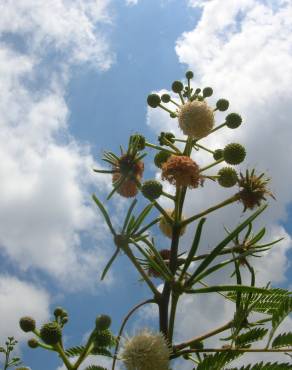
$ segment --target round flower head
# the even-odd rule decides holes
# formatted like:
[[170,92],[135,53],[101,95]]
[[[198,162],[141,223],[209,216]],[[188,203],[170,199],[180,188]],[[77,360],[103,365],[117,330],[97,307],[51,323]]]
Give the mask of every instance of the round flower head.
[[245,148],[240,144],[236,143],[231,143],[227,145],[226,145],[223,152],[223,156],[226,163],[233,165],[235,165],[239,164],[244,161],[246,154]]
[[221,149],[216,149],[213,154],[214,161],[215,159],[216,161],[222,158],[223,158],[223,150]]
[[131,338],[125,340],[121,356],[127,370],[168,370],[169,366],[169,360],[170,350],[166,341],[161,333],[153,333],[147,330],[144,330],[137,335]]
[[226,124],[228,128],[234,129],[240,126],[242,122],[242,119],[240,115],[236,113],[231,113],[226,116]]
[[34,349],[38,347],[39,346],[39,342],[34,338],[30,338],[32,339],[29,339],[27,343],[30,348]]
[[[118,187],[117,192],[117,193],[126,198],[129,198],[137,196],[138,190],[136,182],[130,179],[125,179],[122,184]],[[121,175],[118,173],[114,173],[112,179],[113,184],[121,178]]]
[[137,161],[132,155],[124,154],[119,159],[116,165],[112,168],[123,175],[130,177],[132,176],[141,178],[143,174],[144,170],[144,163],[141,161]]
[[187,186],[191,188],[197,188],[201,183],[202,177],[200,176],[199,167],[190,157],[186,156],[179,156],[171,155],[167,161],[162,165],[162,179],[167,180],[172,184],[177,186]]
[[96,321],[96,329],[101,331],[105,330],[109,328],[111,324],[111,317],[107,315],[102,314],[102,315],[97,316]]
[[40,331],[40,336],[41,338],[46,344],[51,345],[57,344],[61,339],[62,337],[62,332],[60,327],[58,323],[56,322],[50,322],[48,323],[43,325]]
[[165,163],[167,161],[171,154],[165,151],[160,151],[155,155],[154,160],[154,164],[155,162],[156,167],[161,168],[164,162]]
[[212,109],[207,105],[205,101],[199,101],[195,100],[191,102],[188,102],[180,107],[178,114],[178,118],[179,126],[184,134],[198,139],[202,138],[208,135],[212,129],[214,125],[214,114]]
[[147,102],[150,107],[154,108],[158,107],[161,101],[160,97],[158,96],[160,95],[154,94],[149,94],[147,98]]
[[30,332],[34,330],[35,330],[36,324],[35,320],[33,318],[29,317],[22,317],[19,322],[20,328],[25,332]]
[[[171,252],[170,249],[162,249],[164,250],[160,250],[159,253],[161,257],[164,261],[169,261],[170,259]],[[154,268],[149,265],[147,271],[149,276],[153,277],[158,278],[160,277],[160,273],[154,269]],[[153,257],[152,257],[155,262],[159,260],[157,258],[154,254]],[[166,266],[167,265],[170,263],[166,262]]]
[[152,200],[158,199],[161,195],[163,190],[162,184],[155,180],[149,180],[144,182],[141,188],[141,191],[144,196],[149,199]]
[[219,184],[224,187],[230,187],[234,186],[237,182],[238,179],[236,171],[231,167],[222,167],[218,172],[218,179],[217,179]]
[[[159,223],[159,227],[162,233],[166,236],[171,239],[172,237],[172,229],[171,225],[167,222],[164,216],[161,216],[160,222]],[[166,213],[171,217],[173,217],[173,210],[166,210]],[[183,235],[186,229],[186,226],[185,226],[180,229],[180,235]],[[182,220],[184,220],[184,218],[182,215]]]

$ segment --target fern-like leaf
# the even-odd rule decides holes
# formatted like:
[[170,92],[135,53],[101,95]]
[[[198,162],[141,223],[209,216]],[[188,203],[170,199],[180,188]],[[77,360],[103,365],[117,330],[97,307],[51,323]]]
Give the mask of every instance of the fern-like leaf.
[[95,355],[100,355],[110,357],[112,357],[112,355],[110,351],[103,347],[95,347],[91,350],[90,354]]
[[217,370],[221,370],[224,366],[237,358],[243,354],[241,353],[233,351],[231,352],[218,352],[213,355],[207,355],[201,363],[197,366],[196,370],[211,370],[209,369]]
[[84,370],[107,370],[109,369],[100,366],[94,365],[89,365],[91,366],[87,366]]
[[267,346],[269,345],[272,338],[275,332],[284,319],[292,312],[292,297],[287,297],[281,304],[278,309],[273,313],[272,320],[272,328],[270,332],[269,339]]
[[227,369],[227,368],[224,370],[291,370],[292,368],[292,364],[286,363],[266,363],[260,362],[262,363],[253,364],[255,365],[250,364],[246,366],[243,366],[239,368],[231,368]]
[[250,330],[237,336],[236,340],[235,341],[236,346],[241,347],[245,346],[252,343],[262,339],[267,333],[268,331],[268,329],[264,328],[254,328]]
[[287,332],[289,333],[283,333],[276,337],[273,341],[272,346],[273,348],[288,347],[292,347],[292,332]]
[[71,357],[79,356],[84,350],[86,348],[83,346],[75,346],[70,348],[65,351],[66,356]]

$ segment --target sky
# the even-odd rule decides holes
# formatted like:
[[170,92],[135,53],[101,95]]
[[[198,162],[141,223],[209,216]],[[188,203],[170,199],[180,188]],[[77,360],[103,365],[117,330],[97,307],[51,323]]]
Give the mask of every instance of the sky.
[[[112,316],[113,331],[117,332],[122,318],[133,305],[150,296],[148,291],[124,256],[119,256],[106,280],[100,283],[100,274],[114,248],[103,220],[90,197],[95,192],[104,202],[112,184],[109,177],[92,173],[92,168],[104,167],[100,159],[104,150],[118,151],[120,144],[126,146],[129,135],[138,132],[146,136],[148,141],[155,142],[160,131],[171,131],[182,137],[177,125],[165,112],[148,108],[146,102],[148,93],[169,91],[173,80],[184,80],[184,73],[190,69],[194,72],[193,86],[213,86],[214,92],[210,105],[220,97],[230,100],[230,109],[241,114],[244,121],[240,129],[221,132],[203,141],[213,150],[233,141],[242,143],[247,148],[247,158],[239,169],[254,168],[266,172],[272,179],[270,186],[276,197],[258,223],[267,227],[267,241],[283,236],[284,240],[255,264],[259,286],[271,281],[274,286],[291,287],[292,277],[290,262],[292,229],[291,115],[292,77],[292,3],[288,0],[120,0],[45,0],[0,1],[0,125],[0,189],[2,195],[0,199],[0,341],[13,334],[19,341],[18,351],[31,370],[63,370],[58,359],[44,351],[27,349],[26,342],[29,337],[18,329],[18,319],[25,315],[33,316],[39,325],[51,318],[54,307],[63,306],[69,313],[69,322],[66,328],[65,343],[71,346],[82,342],[93,325],[96,315],[106,313]],[[224,322],[232,313],[232,306],[210,296],[198,300],[188,296],[178,308],[178,318],[175,333],[177,340],[191,337]],[[238,205],[221,211],[208,218],[204,246],[209,248],[224,235],[224,226],[232,227],[245,216]],[[209,184],[188,195],[184,212],[187,216],[226,197],[231,192]],[[149,306],[137,314],[126,330],[130,334],[145,326],[155,327],[155,311]],[[106,204],[118,229],[129,202],[116,195],[114,199]],[[151,161],[153,151],[145,174],[146,178],[160,177]],[[188,230],[180,246],[181,250],[190,242],[193,230]],[[196,158],[201,165],[207,164],[209,160],[198,151]],[[167,242],[156,229],[152,232],[163,245]],[[292,329],[292,319],[285,322],[285,331]],[[189,365],[181,364],[180,369],[189,370]],[[250,355],[250,362],[260,359]],[[217,123],[225,116],[218,114]],[[276,359],[267,355],[262,360]],[[275,360],[288,360],[284,355]],[[214,279],[229,277],[225,274]]]

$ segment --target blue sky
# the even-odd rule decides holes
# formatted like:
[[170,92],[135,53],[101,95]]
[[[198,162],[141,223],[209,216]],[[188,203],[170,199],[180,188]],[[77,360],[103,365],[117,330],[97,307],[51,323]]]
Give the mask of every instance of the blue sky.
[[[181,136],[177,126],[162,112],[147,109],[146,97],[151,91],[169,90],[173,80],[183,79],[186,70],[191,69],[195,72],[194,84],[214,86],[215,96],[229,98],[232,108],[243,115],[246,126],[235,132],[224,133],[207,143],[214,149],[232,140],[244,143],[248,149],[247,166],[266,171],[273,178],[272,187],[278,202],[273,201],[262,221],[269,229],[269,237],[286,236],[283,244],[256,265],[260,275],[259,284],[271,280],[275,285],[289,287],[292,277],[288,261],[291,254],[291,174],[289,170],[292,151],[289,139],[292,130],[287,117],[291,116],[292,62],[291,25],[288,21],[292,8],[288,1],[275,2],[251,0],[227,0],[222,7],[220,0],[140,0],[136,1],[112,0],[82,0],[69,2],[58,0],[56,7],[38,0],[27,0],[20,4],[0,2],[3,16],[0,22],[0,80],[2,100],[0,111],[2,130],[0,137],[1,162],[0,167],[2,198],[0,202],[0,251],[1,259],[0,290],[0,340],[11,334],[20,340],[20,350],[25,364],[34,369],[59,369],[60,364],[54,356],[38,349],[34,351],[26,348],[25,341],[29,338],[18,330],[16,321],[23,315],[34,315],[39,323],[48,320],[55,306],[62,305],[68,310],[70,317],[65,339],[69,345],[78,344],[91,327],[97,314],[104,312],[112,315],[114,332],[118,330],[122,317],[132,305],[148,297],[148,290],[139,282],[136,274],[123,255],[116,261],[108,278],[103,284],[99,282],[100,272],[114,248],[100,216],[92,204],[90,194],[94,192],[104,199],[110,188],[110,177],[92,174],[91,168],[102,166],[100,159],[104,150],[117,152],[120,144],[126,145],[129,134],[140,132],[153,142],[161,130],[174,132]],[[226,305],[212,322],[203,318],[204,311],[214,317],[211,307],[217,303],[187,301],[177,314],[180,321],[176,334],[178,338],[190,337],[197,327],[184,319],[196,309],[202,325],[221,323],[231,312]],[[231,224],[242,215],[236,207],[213,217],[206,243],[209,247],[222,234],[223,226]],[[191,214],[193,209],[204,208],[209,202],[224,198],[224,193],[207,186],[196,198],[189,197],[185,212]],[[146,310],[129,325],[128,332],[138,327],[155,326],[155,312]],[[115,216],[116,226],[129,204],[117,196],[108,206]],[[158,176],[153,166],[147,166],[146,178]],[[188,232],[184,240],[185,245],[191,236]],[[166,242],[158,236],[159,243]],[[291,319],[286,327],[292,327]]]

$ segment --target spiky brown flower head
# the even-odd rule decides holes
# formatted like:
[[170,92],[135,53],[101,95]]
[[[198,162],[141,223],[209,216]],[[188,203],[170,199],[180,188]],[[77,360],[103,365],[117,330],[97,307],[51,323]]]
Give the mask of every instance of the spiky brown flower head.
[[190,188],[196,188],[202,184],[202,176],[200,175],[200,171],[199,167],[196,162],[191,159],[190,157],[186,156],[181,156],[171,155],[167,161],[162,165],[162,179],[169,181],[172,185],[176,185],[178,187],[182,186],[186,186]]
[[113,173],[112,180],[113,184],[121,179],[121,177],[125,177],[125,178],[121,185],[118,187],[117,192],[122,196],[127,198],[136,196],[138,192],[137,183],[136,181],[140,181],[142,177],[144,169],[144,163],[141,161],[136,159],[134,155],[124,154],[119,159],[113,169],[117,172]]
[[209,107],[205,101],[192,100],[194,101],[188,102],[180,107],[178,113],[178,118],[179,126],[185,135],[190,136],[196,139],[199,139],[207,136],[214,127],[214,114],[213,110]]
[[[160,250],[159,253],[163,260],[165,261],[169,261],[170,259],[171,252],[170,249],[162,249],[164,250]],[[147,270],[149,276],[153,277],[158,278],[160,277],[160,273],[153,268],[154,267],[149,266]],[[154,254],[153,256],[153,260],[156,262],[157,262],[157,258]],[[166,265],[170,264],[168,263],[170,262],[166,262]]]
[[222,167],[218,172],[218,176],[217,180],[219,184],[223,187],[227,187],[228,188],[233,186],[237,183],[238,177],[236,171],[231,167]]
[[41,338],[44,342],[45,343],[49,345],[54,345],[58,343],[61,339],[62,337],[62,333],[61,328],[57,322],[53,321],[54,322],[51,322],[44,324],[40,330],[40,336]]
[[36,327],[36,323],[34,319],[31,317],[25,316],[27,317],[22,317],[19,322],[20,328],[25,332],[30,332],[34,331]]
[[147,180],[142,184],[141,191],[142,193],[147,199],[152,200],[158,199],[161,195],[163,191],[163,188],[161,183],[155,180]]
[[162,333],[153,333],[145,329],[135,336],[131,338],[126,339],[121,354],[121,358],[124,363],[127,370],[169,370],[169,362],[170,350],[169,346]]
[[[162,215],[160,219],[159,226],[160,229],[162,233],[166,236],[171,239],[172,237],[172,227],[167,221],[165,218],[166,217]],[[174,210],[167,209],[166,212],[169,216],[173,218],[174,212]],[[186,229],[186,226],[183,226],[180,230],[180,236],[184,234]],[[185,219],[183,215],[182,218],[183,221]]]
[[154,165],[155,163],[156,167],[161,168],[164,162],[165,163],[171,155],[170,153],[163,150],[161,150],[155,155],[154,160]]
[[248,209],[253,209],[257,206],[259,206],[263,200],[266,201],[266,196],[271,196],[274,200],[275,198],[271,191],[267,189],[267,185],[271,179],[263,177],[266,175],[263,173],[258,176],[255,174],[255,170],[253,169],[250,174],[247,169],[245,175],[241,173],[238,182],[239,188],[240,190],[238,194],[239,200],[243,203],[245,212],[247,208]]

